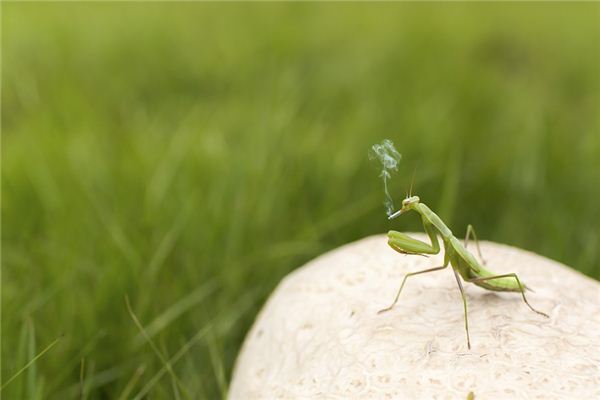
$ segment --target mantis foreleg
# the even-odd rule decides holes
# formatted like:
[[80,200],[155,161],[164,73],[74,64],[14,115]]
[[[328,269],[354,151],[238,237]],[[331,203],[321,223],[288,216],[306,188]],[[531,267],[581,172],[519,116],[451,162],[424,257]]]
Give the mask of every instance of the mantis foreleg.
[[468,245],[469,238],[471,235],[474,239],[476,246],[478,254],[481,260],[483,265],[486,265],[485,259],[483,257],[480,249],[479,242],[474,228],[470,223],[467,227],[466,236],[465,235],[464,245],[465,249],[466,249]]
[[526,298],[525,293],[525,289],[518,277],[515,273],[510,273],[508,274],[504,274],[492,276],[481,277],[469,279],[467,281],[472,283],[485,281],[500,278],[504,278],[511,277],[515,279],[520,289],[520,293],[521,293],[524,301],[531,310],[548,318],[550,317],[546,314],[533,308],[530,304]]
[[468,349],[472,348],[471,347],[470,342],[470,338],[468,325],[467,306],[467,302],[466,297],[459,275],[457,271],[453,269],[454,274],[460,291],[463,302],[464,308],[464,316],[466,333],[467,339]]
[[440,250],[439,242],[435,231],[432,225],[424,220],[423,221],[423,227],[430,239],[431,243],[430,245],[417,239],[415,239],[403,233],[395,231],[388,231],[388,243],[395,251],[405,254],[416,254],[420,255],[429,254],[438,254]]
[[445,265],[420,271],[409,273],[405,275],[401,285],[393,302],[389,307],[383,309],[378,311],[378,314],[381,313],[391,310],[397,302],[405,283],[408,277],[411,276],[425,273],[432,272],[443,269],[447,267],[447,262]]
[[[411,237],[403,233],[395,231],[390,231],[388,234],[388,244],[395,250],[401,253],[408,254],[414,254],[425,255],[422,253],[431,254],[437,254],[440,250],[439,242],[436,234],[431,224],[423,220],[423,226],[431,241],[431,245]],[[450,260],[446,259],[445,258],[443,266],[424,270],[406,274],[398,291],[394,301],[390,306],[377,312],[380,313],[391,310],[397,302],[406,281],[409,276],[440,270],[446,268]]]

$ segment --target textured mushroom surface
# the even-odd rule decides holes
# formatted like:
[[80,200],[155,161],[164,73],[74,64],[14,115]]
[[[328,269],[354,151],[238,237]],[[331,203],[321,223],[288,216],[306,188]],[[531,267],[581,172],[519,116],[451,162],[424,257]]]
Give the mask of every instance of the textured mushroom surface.
[[[385,235],[366,238],[326,253],[291,273],[281,282],[264,307],[247,336],[237,360],[230,388],[230,399],[326,398],[466,399],[471,390],[477,399],[600,399],[600,284],[559,263],[523,250],[483,241],[481,247],[489,269],[499,273],[515,272],[534,292],[527,292],[528,301],[536,308],[550,315],[549,320],[533,312],[524,304],[520,294],[490,292],[468,283],[464,284],[469,306],[469,319],[472,348],[468,350],[465,336],[462,300],[451,268],[431,273],[409,277],[399,301],[392,311],[380,314],[376,312],[391,303],[405,273],[442,265],[443,253],[430,257],[398,254],[388,247]],[[412,235],[424,240],[423,235]]]

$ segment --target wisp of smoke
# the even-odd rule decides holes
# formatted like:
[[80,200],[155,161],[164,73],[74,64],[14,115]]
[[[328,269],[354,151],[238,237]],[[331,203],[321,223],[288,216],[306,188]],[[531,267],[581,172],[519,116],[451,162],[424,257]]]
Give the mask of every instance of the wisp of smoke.
[[390,216],[394,211],[393,201],[388,190],[388,182],[391,178],[391,171],[397,171],[399,162],[401,158],[401,155],[395,148],[392,141],[388,139],[384,139],[380,144],[374,144],[369,152],[369,159],[373,160],[376,159],[381,163],[382,169],[380,175],[382,177],[384,185],[385,199],[384,203],[387,215]]

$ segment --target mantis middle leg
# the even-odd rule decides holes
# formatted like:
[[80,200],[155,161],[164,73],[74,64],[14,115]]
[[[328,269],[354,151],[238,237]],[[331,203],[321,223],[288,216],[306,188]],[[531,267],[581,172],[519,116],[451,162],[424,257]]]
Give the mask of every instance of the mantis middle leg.
[[515,279],[520,289],[520,292],[524,301],[529,308],[533,311],[548,318],[550,317],[546,314],[533,308],[530,304],[526,298],[525,293],[525,289],[518,277],[515,273],[510,273],[504,274],[499,275],[473,278],[466,281],[473,283],[477,282],[481,282],[494,279],[511,277]]
[[438,267],[428,269],[406,274],[399,289],[393,302],[390,306],[378,311],[378,314],[391,310],[394,307],[398,300],[405,283],[408,277],[411,276],[441,270],[447,267],[447,262],[445,265]]
[[470,349],[471,348],[469,331],[468,325],[467,306],[466,294],[465,296],[464,290],[458,273],[454,268],[453,270],[461,295],[461,297],[463,301],[464,310],[465,328],[466,332],[468,349]]

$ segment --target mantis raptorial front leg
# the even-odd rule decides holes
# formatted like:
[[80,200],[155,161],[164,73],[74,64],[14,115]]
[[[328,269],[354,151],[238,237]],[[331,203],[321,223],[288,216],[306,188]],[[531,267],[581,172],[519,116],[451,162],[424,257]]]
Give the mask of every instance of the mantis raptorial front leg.
[[[423,221],[423,225],[424,229],[429,236],[431,241],[431,245],[411,237],[403,233],[394,231],[390,231],[388,235],[388,244],[396,251],[403,254],[416,254],[424,256],[427,254],[435,254],[439,253],[440,249],[439,243],[434,231],[432,225]],[[391,310],[397,302],[407,278],[411,276],[439,270],[446,268],[449,262],[448,260],[445,260],[444,265],[442,266],[406,274],[392,304],[388,307],[377,312],[380,313]]]
[[480,249],[479,242],[474,228],[470,223],[467,227],[466,235],[465,236],[464,245],[465,249],[466,249],[468,245],[469,238],[471,235],[474,239],[476,246],[478,254],[481,260],[483,265],[486,265],[485,259],[483,258],[482,253]]
[[520,289],[520,292],[524,301],[529,308],[533,311],[548,318],[550,317],[547,314],[537,310],[532,307],[528,301],[525,295],[525,287],[523,286],[516,273],[509,273],[507,274],[496,275],[494,276],[480,277],[467,280],[468,282],[475,283],[487,281],[499,278],[504,278],[511,277],[515,279]]
[[378,313],[382,313],[390,310],[394,307],[398,300],[400,296],[401,292],[408,277],[411,276],[441,270],[447,267],[447,264],[442,266],[428,269],[411,273],[407,273],[404,277],[404,278],[395,298],[392,304],[388,307],[378,311]]
[[390,231],[388,234],[388,245],[398,252],[405,254],[417,254],[421,255],[426,254],[438,254],[440,250],[439,241],[431,224],[424,223],[423,226],[425,231],[430,238],[431,244],[428,244],[417,239],[415,239],[403,233],[395,231]]

